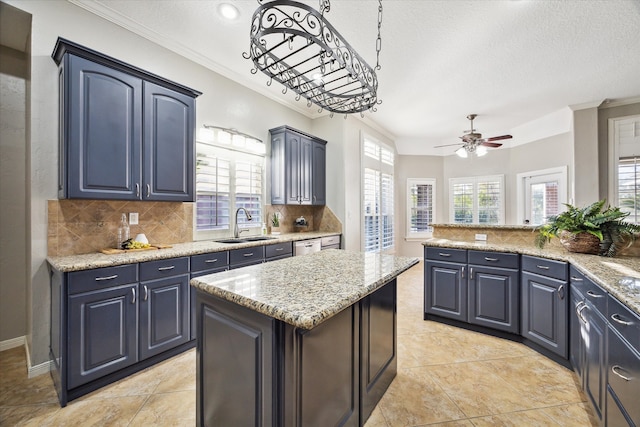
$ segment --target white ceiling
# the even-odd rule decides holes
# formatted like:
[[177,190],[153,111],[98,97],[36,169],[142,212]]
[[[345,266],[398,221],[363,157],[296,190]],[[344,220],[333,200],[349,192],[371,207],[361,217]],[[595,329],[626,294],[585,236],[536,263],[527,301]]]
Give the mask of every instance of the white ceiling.
[[[518,130],[526,129],[527,124],[571,106],[596,105],[603,101],[640,97],[640,0],[469,0],[383,0],[382,48],[380,63],[378,96],[383,102],[375,113],[365,113],[365,120],[395,139],[399,154],[451,154],[450,148],[433,150],[434,145],[455,143],[468,126],[466,114],[478,113],[474,126],[486,137],[511,133],[515,138],[506,144],[518,144]],[[224,21],[216,11],[222,0],[199,1],[109,0],[68,0],[116,23],[312,117],[318,116],[317,107],[307,108],[304,101],[296,102],[292,91],[283,96],[277,83],[267,88],[265,74],[250,74],[252,62],[243,58],[241,53],[248,51],[251,16],[259,4],[254,0],[225,0],[239,7],[240,17],[234,22]],[[326,18],[370,65],[376,65],[375,42],[377,30],[377,0],[333,0]],[[307,4],[318,7],[317,0],[302,0]]]

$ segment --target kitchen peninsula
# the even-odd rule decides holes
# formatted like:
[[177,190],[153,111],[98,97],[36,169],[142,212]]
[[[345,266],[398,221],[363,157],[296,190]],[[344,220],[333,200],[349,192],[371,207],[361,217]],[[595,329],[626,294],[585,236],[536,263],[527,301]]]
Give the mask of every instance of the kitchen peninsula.
[[198,425],[363,425],[395,376],[397,363],[396,340],[396,277],[417,263],[419,259],[337,250],[328,250],[317,253],[195,278],[190,284],[197,289],[197,409]]

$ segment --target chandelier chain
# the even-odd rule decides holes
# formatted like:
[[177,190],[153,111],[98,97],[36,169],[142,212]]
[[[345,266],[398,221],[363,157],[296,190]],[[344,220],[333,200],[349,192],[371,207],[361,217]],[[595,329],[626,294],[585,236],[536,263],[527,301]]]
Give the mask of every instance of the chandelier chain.
[[378,33],[376,41],[376,65],[375,69],[380,71],[381,67],[379,64],[379,59],[381,48],[382,43],[381,38],[382,14],[383,12],[382,1],[383,0],[379,0],[378,13]]

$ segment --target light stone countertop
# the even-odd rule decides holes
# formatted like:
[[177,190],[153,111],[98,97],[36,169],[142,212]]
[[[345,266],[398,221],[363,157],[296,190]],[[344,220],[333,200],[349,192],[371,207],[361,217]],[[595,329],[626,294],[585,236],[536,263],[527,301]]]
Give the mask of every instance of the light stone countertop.
[[537,226],[529,225],[502,225],[488,224],[484,225],[480,224],[447,223],[443,223],[439,224],[432,224],[432,227],[436,228],[451,229],[489,229],[498,231],[503,230],[512,230],[531,231],[537,228]]
[[277,261],[242,268],[199,277],[191,280],[191,285],[199,290],[290,324],[296,327],[309,330],[368,295],[419,262],[418,258],[400,257],[389,255],[331,249],[303,256],[287,258]]
[[548,246],[543,249],[529,246],[502,244],[494,244],[482,242],[465,242],[434,238],[423,242],[423,246],[514,253],[557,260],[566,261],[570,263],[634,312],[640,316],[640,287],[627,285],[619,282],[625,277],[635,277],[640,283],[640,257],[623,256],[613,257],[605,257],[568,252],[564,249]]
[[[132,252],[119,254],[108,255],[96,252],[96,253],[55,257],[47,257],[47,261],[53,269],[63,272],[69,272],[136,263],[155,260],[209,253],[219,252],[242,248],[264,246],[278,243],[314,239],[342,234],[335,232],[305,232],[303,233],[290,233],[279,235],[268,235],[274,239],[258,241],[228,244],[212,240],[173,244],[172,248]],[[255,237],[257,236],[242,236],[239,238]]]

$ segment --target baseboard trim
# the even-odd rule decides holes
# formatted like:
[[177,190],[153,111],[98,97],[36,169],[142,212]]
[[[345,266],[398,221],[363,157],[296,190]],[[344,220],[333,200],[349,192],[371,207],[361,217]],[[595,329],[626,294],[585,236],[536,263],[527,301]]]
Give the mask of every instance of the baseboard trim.
[[3,341],[0,341],[0,352],[3,351],[18,347],[24,345],[26,341],[25,336],[22,336],[18,337]]
[[48,361],[34,366],[31,365],[31,361],[29,347],[25,341],[25,349],[27,365],[28,378],[33,378],[44,374],[48,374],[52,368],[52,361]]

